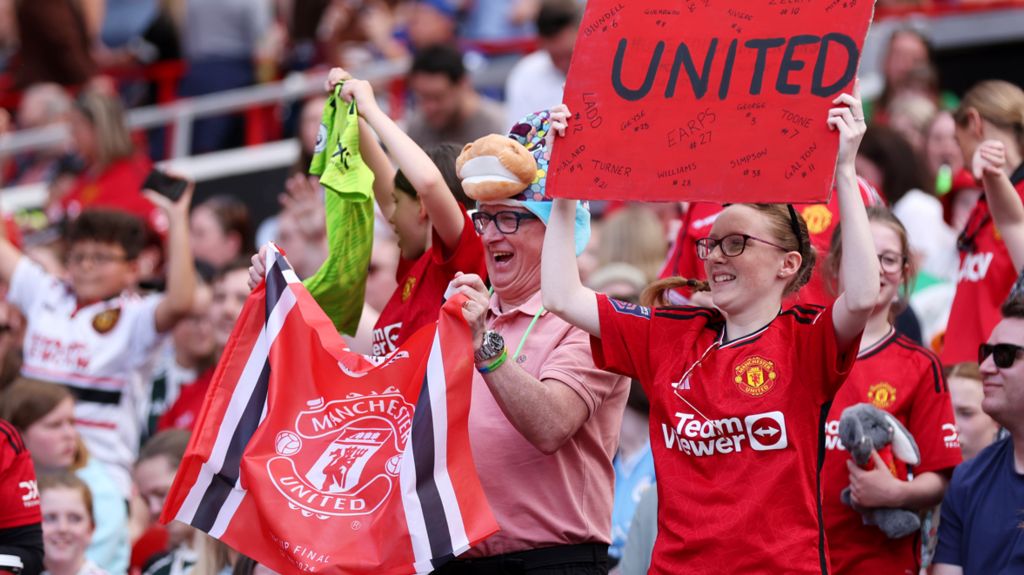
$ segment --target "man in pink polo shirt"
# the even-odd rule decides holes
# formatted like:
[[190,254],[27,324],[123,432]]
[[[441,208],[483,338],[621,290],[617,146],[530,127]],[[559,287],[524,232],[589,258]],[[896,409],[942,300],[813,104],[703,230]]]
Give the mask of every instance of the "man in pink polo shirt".
[[[512,199],[481,203],[472,221],[484,244],[487,269],[495,293],[489,296],[478,275],[460,275],[453,284],[471,298],[465,303],[467,317],[476,319],[475,359],[477,363],[469,421],[471,444],[480,479],[501,531],[435,572],[443,574],[544,573],[607,574],[613,493],[613,460],[629,385],[627,379],[594,367],[588,335],[543,309],[540,291],[540,254],[551,204],[543,192],[543,179]],[[542,173],[547,172],[544,151],[552,117],[546,112],[532,115],[512,129],[512,136],[534,153]],[[577,214],[577,254],[589,239],[589,212],[580,204]]]

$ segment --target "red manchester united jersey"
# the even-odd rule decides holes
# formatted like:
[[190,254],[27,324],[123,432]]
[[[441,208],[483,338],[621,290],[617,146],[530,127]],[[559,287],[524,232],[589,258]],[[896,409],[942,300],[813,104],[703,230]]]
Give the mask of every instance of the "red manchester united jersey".
[[828,538],[833,574],[916,575],[919,569],[919,537],[912,536],[890,541],[878,527],[863,525],[860,514],[840,501],[840,492],[850,484],[846,463],[849,457],[838,438],[839,420],[844,409],[858,403],[869,403],[894,415],[911,432],[921,451],[921,464],[911,469],[897,459],[892,466],[898,479],[907,480],[909,474],[952,469],[962,460],[949,393],[938,360],[933,354],[907,338],[893,331],[881,341],[860,353],[849,377],[837,393],[826,423],[826,455],[822,473],[822,489],[824,516]]
[[[948,322],[942,355],[942,363],[948,365],[977,360],[978,345],[986,341],[994,327],[1001,319],[1000,308],[1015,281],[1017,274],[1005,245],[993,221],[984,195],[977,202],[959,239],[960,261],[957,287]],[[1024,164],[1014,174],[1012,180],[1020,196],[1024,197]]]
[[693,307],[647,308],[599,296],[601,338],[591,340],[596,365],[640,380],[651,402],[650,428],[659,497],[658,536],[651,563],[652,573],[676,574],[767,573],[805,574],[826,572],[827,562],[816,473],[825,409],[855,360],[856,341],[847,351],[838,348],[830,309],[814,306],[796,306],[784,311],[765,327],[745,337],[730,341],[724,340],[724,320],[717,311]]
[[39,506],[39,497],[33,463],[18,431],[8,421],[0,420],[0,529],[6,529],[41,523],[41,516]]
[[396,275],[398,287],[380,314],[373,331],[373,356],[384,356],[393,352],[420,328],[437,320],[447,286],[458,271],[477,274],[486,281],[487,275],[483,245],[464,209],[460,207],[464,218],[463,230],[457,245],[452,253],[446,257],[440,237],[432,230],[432,246],[417,260],[400,260]]
[[[705,280],[706,276],[703,264],[696,256],[696,241],[709,235],[712,225],[723,208],[720,204],[696,202],[690,204],[671,252],[659,276],[663,278],[677,276],[690,279]],[[817,251],[819,264],[816,268],[808,284],[799,291],[793,302],[820,305],[830,305],[835,298],[826,284],[820,263],[829,250],[833,233],[839,222],[838,195],[834,190],[828,203],[800,205],[794,206],[806,222],[811,242]],[[862,178],[858,178],[859,189],[865,206],[882,205],[883,201],[875,189]]]

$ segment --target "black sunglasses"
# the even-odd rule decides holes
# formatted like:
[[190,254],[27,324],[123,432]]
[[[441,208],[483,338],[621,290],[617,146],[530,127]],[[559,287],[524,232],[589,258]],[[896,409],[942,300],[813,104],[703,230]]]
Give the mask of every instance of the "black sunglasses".
[[979,365],[983,363],[991,355],[995,364],[998,368],[1005,369],[1010,368],[1014,363],[1017,357],[1024,351],[1024,347],[1008,343],[992,344],[983,343],[979,347],[978,355]]

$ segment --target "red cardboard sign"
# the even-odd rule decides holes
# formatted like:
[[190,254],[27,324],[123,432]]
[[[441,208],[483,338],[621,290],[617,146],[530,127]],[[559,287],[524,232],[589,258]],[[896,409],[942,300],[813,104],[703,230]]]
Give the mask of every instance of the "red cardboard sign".
[[840,93],[852,91],[861,48],[873,14],[872,0],[769,0],[754,2],[725,2],[721,0],[588,0],[563,98],[573,115],[566,137],[556,139],[546,189],[551,196],[594,199],[737,202],[759,201],[822,202],[829,198],[838,148],[837,134],[826,126],[827,111]]

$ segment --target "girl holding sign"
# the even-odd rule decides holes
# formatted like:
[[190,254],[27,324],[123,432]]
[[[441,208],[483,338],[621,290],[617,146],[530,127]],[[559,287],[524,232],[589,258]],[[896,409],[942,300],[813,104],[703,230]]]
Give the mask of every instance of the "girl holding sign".
[[[805,224],[790,205],[736,204],[726,207],[711,228],[709,236],[696,241],[698,256],[703,259],[714,308],[686,307],[649,308],[620,302],[583,287],[572,250],[574,201],[556,201],[543,248],[542,287],[545,308],[592,334],[592,350],[598,366],[639,379],[651,401],[650,425],[658,482],[658,533],[651,564],[652,573],[764,573],[825,573],[828,566],[816,468],[820,464],[819,437],[828,405],[854,363],[861,334],[878,298],[879,282],[862,280],[879,276],[879,266],[854,170],[854,158],[865,128],[861,101],[856,91],[839,96],[826,122],[840,137],[836,182],[843,221],[843,256],[840,274],[847,289],[831,307],[800,305],[782,309],[783,298],[805,284],[813,270],[815,256]],[[677,277],[655,284],[661,291],[684,283]]]

